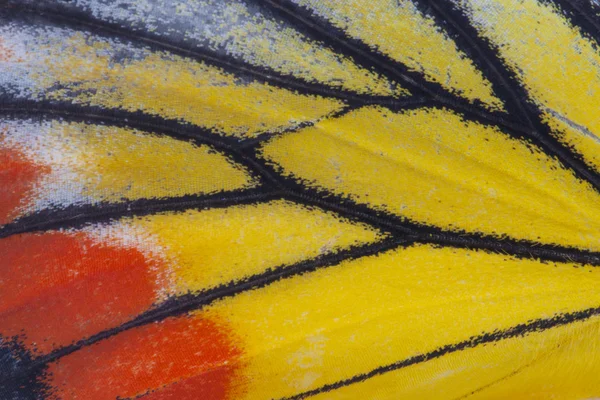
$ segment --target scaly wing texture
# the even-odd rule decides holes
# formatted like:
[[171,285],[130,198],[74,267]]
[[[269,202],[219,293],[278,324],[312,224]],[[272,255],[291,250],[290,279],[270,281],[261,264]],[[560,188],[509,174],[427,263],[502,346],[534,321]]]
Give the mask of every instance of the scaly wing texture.
[[0,3],[0,398],[9,400],[130,399],[158,400],[441,399],[588,399],[600,397],[600,108],[600,5],[590,0],[6,0]]

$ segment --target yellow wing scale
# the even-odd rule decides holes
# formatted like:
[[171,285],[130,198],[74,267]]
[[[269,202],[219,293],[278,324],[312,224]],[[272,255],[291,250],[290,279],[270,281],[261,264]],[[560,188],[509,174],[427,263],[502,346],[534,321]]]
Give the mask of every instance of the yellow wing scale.
[[27,77],[33,79],[33,83],[27,82],[32,98],[58,100],[92,106],[143,113],[171,120],[176,120],[204,127],[222,135],[240,138],[252,138],[266,132],[276,132],[319,119],[344,108],[345,104],[339,100],[313,95],[305,95],[251,80],[246,82],[218,67],[165,52],[152,52],[144,48],[139,48],[130,59],[119,59],[120,53],[126,50],[127,46],[98,37],[87,37],[80,32],[55,31],[56,37],[34,49],[40,54],[34,58],[17,62],[27,68]]
[[[161,119],[175,127],[196,128],[222,146],[213,146],[129,128],[78,122],[21,123],[0,131],[0,155],[13,163],[17,178],[39,167],[24,189],[19,210],[33,213],[56,207],[171,200],[170,210],[38,233],[25,233],[0,240],[6,260],[0,282],[30,282],[22,298],[16,289],[0,307],[0,329],[4,336],[20,335],[19,345],[33,355],[50,357],[44,374],[36,378],[49,389],[48,398],[179,398],[190,393],[199,398],[242,399],[548,399],[581,400],[600,395],[598,269],[580,260],[593,260],[600,251],[600,200],[597,187],[581,178],[581,171],[533,136],[517,119],[498,119],[505,106],[481,71],[437,21],[410,0],[392,0],[332,2],[293,0],[309,16],[324,18],[349,39],[361,42],[366,50],[394,61],[424,85],[434,83],[446,100],[459,96],[471,103],[468,113],[448,100],[444,108],[431,101],[418,108],[399,110],[401,100],[414,100],[404,87],[346,55],[336,54],[326,36],[317,41],[278,18],[263,18],[238,4],[225,9],[235,25],[213,40],[204,32],[211,46],[242,46],[235,56],[247,63],[248,71],[257,66],[309,83],[313,88],[243,74],[244,68],[214,66],[210,58],[176,56],[158,39],[152,49],[92,33],[59,28],[29,29],[16,36],[15,25],[0,30],[0,62],[17,77],[8,95],[49,104],[68,104],[99,113],[121,111],[150,125]],[[447,6],[463,14],[528,93],[523,102],[560,142],[598,172],[600,164],[597,113],[600,58],[595,40],[571,23],[554,3],[534,0],[459,0]],[[211,3],[203,0],[177,10],[191,15]],[[444,245],[426,244],[431,233],[455,240]],[[265,200],[227,198],[232,194],[265,193]],[[480,248],[491,243],[520,257]],[[207,195],[220,207],[202,207]],[[82,323],[99,312],[102,322]],[[332,98],[325,93],[337,88],[344,92]],[[189,195],[197,208],[180,202]],[[235,149],[235,158],[216,148]],[[66,249],[51,254],[48,245]],[[75,342],[83,335],[94,344]],[[64,255],[79,254],[75,264]],[[67,187],[69,197],[53,189]]]
[[335,26],[344,30],[352,37],[360,40],[405,65],[411,70],[423,73],[428,80],[438,83],[449,90],[458,93],[471,101],[478,100],[486,104],[489,109],[503,110],[503,102],[495,96],[489,82],[482,75],[464,53],[463,54],[444,31],[437,26],[432,18],[422,13],[410,0],[384,0],[366,1],[354,0],[339,2],[324,2],[316,0],[297,0],[298,4],[306,7],[327,19]]
[[[305,275],[279,281],[259,290],[251,291],[218,301],[203,310],[175,318],[190,325],[200,321],[217,321],[224,330],[232,332],[233,348],[240,352],[220,361],[219,366],[234,369],[228,399],[286,398],[369,373],[374,370],[438,350],[452,344],[467,342],[482,334],[499,332],[540,319],[550,319],[560,313],[576,313],[596,306],[600,300],[596,290],[600,277],[596,268],[569,263],[552,263],[469,250],[416,245],[349,261]],[[448,367],[448,376],[458,367],[456,379],[446,381],[445,390],[456,391],[460,382],[465,382],[467,388],[488,383],[511,372],[509,367],[518,368],[536,360],[563,343],[578,351],[578,341],[569,344],[571,331],[591,335],[597,331],[597,319],[586,323],[524,333],[497,343],[502,350],[494,350],[495,341],[465,349],[465,357],[474,356],[473,363],[465,365],[460,351],[450,358],[443,357],[391,373],[407,384],[400,389],[407,393],[425,385],[424,390],[436,388],[431,376],[442,364]],[[51,369],[60,373],[47,377],[51,385],[68,388],[95,371],[104,371],[110,364],[95,363],[91,369],[78,371],[72,366],[88,364],[99,355],[103,360],[109,355],[98,353],[102,347],[91,348],[61,358]],[[134,352],[136,342],[148,342],[144,335],[148,328],[143,326],[109,337],[102,346],[110,348],[113,342]],[[536,367],[530,391],[543,391],[550,375]],[[574,358],[572,366],[577,371],[591,373],[595,368]],[[483,368],[482,364],[491,369],[472,383],[469,369]],[[360,383],[342,390],[341,394],[360,395],[362,388]],[[429,379],[429,389],[422,380],[426,371]],[[527,349],[524,353],[512,352],[521,348]],[[586,390],[595,388],[592,381]]]
[[565,400],[594,398],[600,390],[600,382],[592,378],[600,374],[600,368],[595,355],[596,339],[600,324],[597,316],[587,321],[578,322],[544,331],[513,337],[448,354],[442,357],[430,359],[426,362],[376,376],[364,381],[332,391],[309,397],[315,400],[346,400],[367,398],[375,400],[384,400],[398,398],[432,400],[444,398],[459,400],[554,399]]
[[353,223],[317,209],[311,210],[288,201],[279,201],[201,211],[189,211],[182,213],[167,213],[121,221],[119,229],[130,229],[134,232],[144,232],[140,239],[147,235],[154,238],[158,247],[164,249],[164,257],[171,266],[178,293],[196,292],[237,281],[265,272],[273,268],[292,264],[351,247],[377,242],[385,237],[382,233],[366,225]]
[[531,100],[539,107],[555,136],[564,143],[576,150],[596,171],[600,170],[598,155],[600,151],[598,108],[600,101],[600,92],[596,89],[600,83],[600,56],[598,52],[598,43],[582,34],[579,29],[573,26],[560,14],[560,10],[548,2],[540,2],[532,0],[492,0],[478,1],[462,0],[458,2],[462,7],[482,36],[486,37],[496,46],[501,57],[520,80],[527,90]]
[[588,250],[600,250],[600,239],[598,235],[600,198],[594,189],[532,144],[511,137],[498,128],[467,120],[450,110],[426,108],[398,113],[374,107],[357,110],[337,119],[329,119],[311,127],[281,136],[267,143],[262,150],[266,158],[280,166],[282,173],[295,178],[313,188],[328,190],[374,208],[384,210],[415,222],[457,231],[477,232],[496,236],[577,247]]

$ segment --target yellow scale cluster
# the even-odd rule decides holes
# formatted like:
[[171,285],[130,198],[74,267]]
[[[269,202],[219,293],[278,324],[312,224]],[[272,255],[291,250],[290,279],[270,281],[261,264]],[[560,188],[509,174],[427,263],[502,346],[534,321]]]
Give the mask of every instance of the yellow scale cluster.
[[[238,391],[229,396],[233,399],[281,398],[330,384],[455,343],[460,343],[483,333],[506,329],[535,319],[552,317],[556,313],[577,311],[599,305],[600,271],[592,267],[581,267],[568,263],[546,263],[477,251],[417,245],[351,261],[306,275],[280,281],[258,291],[247,292],[217,303],[196,315],[223,321],[242,339],[238,345],[243,349]],[[337,394],[327,393],[319,398],[360,398],[374,388],[381,398],[407,398],[421,391],[431,399],[444,390],[460,395],[500,378],[516,369],[530,367],[530,371],[517,379],[517,386],[499,385],[497,393],[512,394],[507,398],[526,398],[527,390],[546,392],[543,385],[552,383],[547,368],[565,358],[567,374],[576,380],[560,388],[558,395],[585,382],[575,393],[584,393],[600,389],[598,380],[589,378],[600,368],[586,357],[586,343],[597,343],[598,319],[589,322],[516,338],[501,344],[490,344],[392,373],[342,390]],[[531,387],[524,386],[527,378],[531,379]],[[577,374],[586,374],[588,381]]]
[[257,136],[265,132],[282,130],[304,122],[315,120],[342,109],[344,105],[341,101],[312,95],[303,95],[257,82],[241,83],[237,77],[214,66],[161,52],[145,53],[142,58],[115,62],[112,57],[116,49],[113,44],[98,39],[88,40],[82,34],[76,33],[62,42],[48,45],[45,50],[49,55],[48,59],[39,61],[45,66],[37,73],[32,74],[36,81],[36,92],[38,96],[109,108],[143,112],[168,119],[175,119],[212,129],[221,134],[243,138]]
[[[377,106],[362,107],[336,119],[325,118],[347,106],[340,100],[301,94],[258,82],[241,82],[237,77],[214,66],[162,52],[141,51],[139,57],[115,62],[115,43],[76,34],[44,48],[43,70],[31,74],[37,96],[108,108],[135,111],[205,127],[227,137],[250,138],[317,120],[316,125],[270,139],[260,149],[262,155],[282,173],[315,190],[325,190],[403,219],[456,232],[474,233],[600,252],[600,197],[595,189],[533,144],[510,136],[497,127],[471,121],[448,109],[430,108],[393,112]],[[278,281],[266,287],[225,298],[191,314],[195,318],[218,321],[232,331],[242,356],[231,361],[236,367],[229,395],[233,399],[283,398],[328,385],[483,334],[504,330],[534,320],[599,307],[599,269],[575,263],[545,262],[476,250],[413,244]],[[195,293],[317,256],[382,240],[387,235],[375,228],[285,200],[225,208],[171,212],[123,219],[111,227],[142,248],[147,238],[166,263],[168,294]],[[397,398],[566,399],[591,397],[600,391],[598,336],[600,321],[596,318],[467,348],[319,395],[315,399]],[[490,40],[527,90],[558,138],[578,151],[589,164],[600,170],[597,110],[600,60],[595,43],[569,24],[554,6],[533,0],[458,0],[455,5],[463,9],[481,35]],[[258,182],[243,168],[210,147],[128,129],[55,123],[47,139],[61,142],[68,168],[80,179],[86,196],[108,201],[161,198],[257,187]],[[436,23],[407,0],[329,2],[298,0],[299,4],[324,17],[346,33],[468,100],[483,102],[491,111],[504,108],[483,76]],[[305,41],[288,28],[280,33],[287,39],[274,44],[257,37],[263,26],[257,25],[251,30],[231,31],[238,41],[246,40],[256,56],[302,78],[326,83],[329,75],[342,76],[340,87],[359,93],[398,97],[407,94],[403,88]],[[325,63],[321,71],[312,70],[302,57],[277,59],[277,55],[299,50],[313,53]]]
[[326,189],[377,209],[381,209],[413,221],[456,231],[478,232],[497,236],[577,247],[587,250],[600,250],[600,215],[596,212],[600,207],[600,195],[588,184],[581,181],[559,163],[531,144],[512,138],[497,128],[466,120],[448,110],[425,108],[396,114],[377,107],[366,107],[339,118],[323,121],[315,126],[279,137],[267,143],[262,150],[266,157],[280,166],[283,174],[295,177],[308,186]]
[[344,30],[352,37],[359,39],[375,49],[404,64],[410,69],[424,74],[428,80],[438,83],[447,89],[459,94],[472,101],[479,100],[491,109],[500,110],[504,108],[502,102],[494,95],[490,84],[475,67],[470,59],[457,48],[456,44],[437,26],[432,18],[420,12],[410,0],[382,0],[370,1],[354,0],[335,2],[325,2],[318,0],[297,0],[299,4],[305,6],[328,19],[336,26]]
[[366,225],[353,223],[337,216],[317,209],[310,209],[288,201],[280,200],[267,203],[199,211],[195,210],[174,213],[170,212],[121,220],[119,229],[124,229],[128,236],[137,238],[141,250],[149,238],[163,251],[163,256],[171,271],[171,279],[175,285],[175,294],[200,291],[265,272],[271,268],[287,265],[350,247],[376,242],[384,238],[384,234]]
[[469,16],[481,35],[491,40],[496,46],[501,56],[525,86],[531,99],[540,107],[545,116],[547,123],[554,129],[554,133],[560,140],[580,153],[596,170],[600,172],[600,121],[598,117],[598,104],[600,104],[600,72],[600,56],[597,43],[585,36],[562,16],[557,8],[549,3],[532,0],[461,0],[459,4]]

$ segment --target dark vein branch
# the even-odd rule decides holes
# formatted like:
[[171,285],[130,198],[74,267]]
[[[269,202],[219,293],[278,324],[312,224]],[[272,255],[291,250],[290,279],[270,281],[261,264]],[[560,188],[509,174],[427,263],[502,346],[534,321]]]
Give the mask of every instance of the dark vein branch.
[[172,197],[163,199],[159,198],[149,199],[142,199],[119,203],[100,203],[84,205],[74,205],[63,208],[47,209],[18,219],[11,223],[0,227],[0,239],[18,234],[64,228],[78,228],[95,223],[106,223],[126,217],[141,216],[163,212],[173,212],[194,209],[210,209],[221,208],[265,202],[284,197],[285,193],[262,186],[255,189],[241,190],[205,195],[190,195],[177,198]]
[[294,395],[280,400],[299,400],[320,394],[329,392],[368,380],[374,377],[439,358],[445,355],[471,348],[475,348],[488,343],[492,343],[511,338],[520,337],[535,333],[542,332],[554,328],[578,322],[584,321],[596,316],[600,315],[600,308],[592,308],[576,312],[560,314],[551,318],[543,319],[539,319],[514,326],[505,330],[500,330],[486,333],[471,338],[462,342],[441,347],[431,352],[418,355],[395,363],[380,367],[363,374],[356,375],[350,378],[326,385],[319,388]]
[[[506,69],[500,68],[497,65],[502,65],[497,53],[491,46],[480,38],[475,29],[469,24],[465,17],[452,11],[454,6],[449,0],[412,0],[418,3],[422,3],[427,4],[440,20],[448,23],[450,28],[456,32],[455,44],[465,47],[472,50],[478,57],[473,59],[482,63],[481,71],[485,74],[487,79],[492,83],[495,93],[506,94],[506,96],[500,96],[504,101],[507,96],[510,100],[509,105],[512,114],[517,114],[517,119],[529,130],[535,129],[529,114],[523,102],[527,97],[523,90],[518,90],[519,86],[516,86],[517,78]],[[440,21],[437,21],[440,27]]]
[[365,105],[374,104],[379,104],[393,107],[399,99],[393,97],[365,95],[348,91],[341,88],[330,88],[324,85],[301,80],[291,75],[283,75],[273,70],[260,67],[232,58],[226,59],[206,49],[193,47],[186,48],[153,34],[126,29],[125,27],[92,17],[88,15],[82,16],[72,16],[67,13],[58,13],[47,9],[42,5],[36,7],[28,6],[21,6],[18,12],[28,12],[42,15],[50,22],[57,21],[60,26],[67,25],[75,29],[84,30],[89,30],[115,36],[119,38],[126,38],[132,41],[144,44],[154,51],[167,51],[176,55],[213,65],[240,76],[248,76],[259,82],[267,84],[294,92],[310,95],[319,95],[339,99],[348,103]]
[[140,315],[134,319],[115,328],[106,330],[71,345],[60,348],[46,355],[35,359],[32,363],[17,371],[1,378],[0,382],[15,380],[41,369],[46,365],[78,350],[133,328],[162,320],[166,318],[185,314],[191,311],[198,310],[219,300],[252,290],[264,287],[277,281],[320,269],[334,266],[343,261],[379,254],[408,244],[409,240],[405,238],[396,238],[392,237],[376,243],[356,247],[327,254],[291,265],[280,266],[238,281],[232,281],[226,284],[194,294],[189,294],[173,298]]
[[[291,22],[312,30],[326,42],[332,43],[335,49],[364,67],[373,69],[392,80],[396,80],[407,85],[413,93],[423,94],[450,109],[463,113],[476,116],[482,121],[518,132],[539,145],[582,179],[588,181],[600,193],[600,174],[590,168],[581,158],[574,155],[566,149],[548,132],[549,128],[542,123],[538,109],[534,112],[525,112],[527,119],[525,123],[507,114],[491,112],[483,107],[469,103],[440,86],[427,81],[422,74],[410,73],[398,62],[378,53],[364,44],[352,39],[323,19],[307,13],[303,8],[292,4],[287,0],[261,0],[270,7]],[[518,95],[522,88],[508,80],[507,90]],[[528,126],[532,117],[534,117],[534,129]],[[511,76],[510,71],[504,70],[504,76]],[[519,108],[527,107],[521,101]]]
[[[236,201],[245,202],[257,201],[281,197],[309,206],[313,206],[333,212],[355,222],[367,224],[383,231],[388,231],[403,237],[408,236],[419,242],[494,251],[522,257],[537,258],[550,261],[576,262],[600,266],[600,254],[592,252],[558,246],[543,245],[531,242],[497,238],[465,232],[451,232],[411,222],[401,217],[379,210],[378,211],[327,191],[311,189],[293,179],[282,176],[276,167],[260,157],[260,142],[247,146],[235,140],[218,135],[204,129],[170,120],[159,119],[139,113],[133,113],[113,110],[107,111],[100,108],[90,113],[88,108],[75,105],[67,105],[48,110],[44,108],[37,102],[27,107],[23,103],[18,109],[17,115],[44,115],[54,118],[59,117],[70,120],[109,124],[138,129],[148,133],[155,132],[168,135],[177,139],[190,140],[198,144],[208,144],[230,156],[232,160],[246,167],[253,176],[263,182],[262,188],[255,191],[244,191],[245,195],[235,192],[221,200],[204,196],[189,198],[157,200],[146,199],[139,202],[139,207],[133,206],[132,210],[124,214],[131,215],[144,212],[142,207],[150,207],[156,210],[177,209],[187,203],[190,207],[231,204]],[[93,207],[68,209],[77,215],[73,219],[57,217],[62,213],[50,213],[53,219],[46,224],[37,217],[20,222],[30,227],[10,227],[9,232],[22,232],[32,229],[44,229],[62,224],[75,225],[98,219],[117,218],[124,204],[114,205],[115,209],[104,214]],[[264,198],[258,192],[264,192]]]

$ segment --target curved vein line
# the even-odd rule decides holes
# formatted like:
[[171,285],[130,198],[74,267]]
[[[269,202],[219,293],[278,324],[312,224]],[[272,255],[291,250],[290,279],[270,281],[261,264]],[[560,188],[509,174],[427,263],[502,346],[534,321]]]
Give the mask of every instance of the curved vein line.
[[[483,335],[471,340],[452,345],[447,346],[430,353],[393,364],[350,379],[329,385],[317,390],[329,391],[334,389],[341,383],[339,387],[365,380],[373,376],[385,373],[384,369],[389,368],[397,369],[406,366],[426,361],[430,359],[440,357],[448,353],[461,350],[465,348],[477,346],[481,344],[501,340],[508,337],[512,337],[527,334],[536,331],[542,331],[552,327],[567,324],[579,320],[584,320],[600,313],[600,308],[585,310],[578,313],[567,314],[547,320],[538,320],[530,324],[523,324],[505,331]],[[187,304],[183,304],[163,312],[164,316],[162,318],[178,313],[185,312],[195,302],[191,301]],[[254,282],[246,282],[248,289],[242,290],[249,290],[268,283],[260,278],[256,278]],[[215,296],[212,300],[208,300],[211,298],[208,294],[203,300],[198,299],[194,306],[203,305],[203,301],[213,301],[221,297]],[[305,392],[288,399],[297,399],[313,395],[318,393]],[[152,321],[160,317],[160,313],[156,315],[147,316],[148,321]],[[308,267],[303,270],[299,268],[300,272],[296,273],[302,273],[318,267]],[[235,294],[224,290],[222,296],[230,296]],[[452,100],[446,100],[452,102],[452,106],[461,108]],[[488,118],[490,114],[482,111],[482,115]],[[188,53],[192,53],[187,50],[179,48],[179,50]],[[440,101],[441,97],[434,93],[435,97]],[[284,275],[282,272],[280,277],[276,277],[274,280],[280,279]],[[274,78],[270,76],[268,82]],[[215,60],[218,62],[223,62],[223,60]],[[398,246],[398,241],[393,243]],[[289,84],[288,79],[284,82]],[[144,40],[142,37],[137,40]],[[375,252],[383,251],[380,249]],[[446,236],[443,240],[447,240]],[[305,201],[310,201],[305,198]],[[87,344],[82,343],[82,346]],[[349,382],[354,379],[355,381]]]
[[444,105],[443,106],[465,116],[467,118],[488,126],[504,128],[501,131],[509,136],[527,140],[538,147],[548,156],[553,157],[566,169],[570,170],[577,177],[583,181],[589,183],[596,191],[600,193],[600,174],[589,167],[581,157],[562,145],[559,141],[549,134],[549,128],[542,123],[540,117],[536,123],[539,129],[526,129],[525,127],[512,124],[512,123],[500,120],[498,121],[480,114],[471,112],[455,107]]
[[562,122],[566,124],[575,130],[579,131],[582,135],[587,137],[591,139],[600,144],[600,137],[595,134],[586,127],[582,125],[575,122],[557,111],[547,107],[543,108],[550,114]]
[[589,319],[600,314],[600,307],[596,308],[591,308],[575,312],[559,314],[553,317],[544,319],[538,319],[525,323],[516,325],[510,328],[491,332],[487,332],[464,341],[444,346],[430,352],[417,355],[394,363],[379,367],[368,372],[354,376],[348,379],[342,380],[291,396],[279,400],[298,400],[324,393],[365,381],[374,377],[414,365],[420,364],[443,356],[449,354],[489,343],[498,342],[503,340],[520,336],[525,336],[532,333],[541,332],[554,328]]
[[475,234],[450,234],[446,232],[438,233],[424,233],[417,237],[416,241],[422,243],[436,244],[442,246],[454,247],[472,249],[480,249],[502,254],[510,255],[523,258],[536,259],[543,261],[568,262],[581,263],[596,267],[600,266],[600,252],[592,252],[575,249],[556,246],[544,245],[537,245],[531,242],[510,240],[504,239],[499,240]]
[[[441,103],[448,108],[461,112],[477,116],[481,120],[511,129],[524,135],[542,145],[541,147],[549,151],[551,155],[557,156],[561,163],[573,171],[580,177],[587,181],[600,192],[600,175],[594,171],[579,157],[564,147],[553,138],[548,135],[542,135],[535,129],[529,129],[518,122],[508,119],[505,114],[495,114],[477,107],[463,104],[462,99],[455,97],[447,91],[441,87],[433,91],[427,88],[427,92],[432,99]],[[347,40],[340,39],[325,33],[330,40],[338,41],[365,56],[373,58],[372,56],[355,47]],[[395,73],[399,72],[393,67],[396,63],[391,59],[384,62],[374,60],[376,68],[380,66],[388,69]],[[285,7],[276,3],[272,0],[265,0],[270,6],[289,14],[289,10]],[[400,73],[401,76],[426,89],[427,82],[422,79],[420,83]],[[314,29],[320,29],[304,19],[294,14],[292,18],[297,19]],[[408,103],[416,104],[425,102],[424,98],[418,97],[413,101],[409,100]],[[375,102],[369,103],[389,106],[386,102]],[[391,104],[393,110],[395,106],[396,101]],[[445,96],[439,95],[439,92],[443,92]],[[267,75],[267,81],[272,75]],[[60,18],[64,16],[55,15]],[[401,101],[400,106],[405,103]],[[366,67],[373,67],[372,64]]]
[[592,266],[600,266],[600,252],[594,252],[573,248],[551,245],[544,245],[528,241],[494,237],[477,233],[457,232],[446,231],[436,227],[418,224],[395,215],[380,211],[376,212],[366,207],[362,207],[355,203],[334,195],[335,201],[324,201],[321,196],[299,193],[294,191],[285,193],[286,198],[308,206],[314,206],[337,213],[351,220],[358,221],[391,232],[396,235],[407,235],[417,242],[459,248],[478,249],[525,258],[531,258],[549,261],[582,263]]
[[158,199],[141,199],[133,202],[75,206],[57,211],[47,210],[22,218],[0,228],[0,239],[18,234],[64,228],[79,228],[88,224],[101,223],[124,217],[141,216],[157,212],[176,211],[199,208],[212,209],[245,204],[253,204],[278,199],[286,199],[310,207],[316,207],[336,214],[356,223],[363,223],[387,232],[396,237],[406,237],[416,242],[457,248],[476,249],[514,256],[519,258],[538,259],[547,261],[580,263],[592,266],[600,266],[600,253],[556,246],[541,245],[531,242],[495,238],[461,232],[449,232],[426,226],[415,226],[394,216],[377,216],[358,210],[354,207],[340,205],[335,202],[327,202],[305,194],[283,191],[264,186],[260,188],[206,196],[187,196],[180,198]]
[[510,373],[505,375],[474,390],[454,400],[463,400],[472,396],[476,394],[484,391],[493,386],[509,379],[517,375],[526,369],[538,363],[549,356],[556,351],[558,347],[544,353],[528,363],[516,369]]
[[[556,155],[561,162],[583,179],[591,183],[600,192],[600,175],[591,169],[579,156],[574,154],[548,135],[541,135],[537,130],[524,127],[517,121],[509,120],[506,115],[496,115],[480,108],[463,104],[462,99],[455,97],[443,88],[432,90],[427,88],[428,83],[421,78],[418,82],[393,68],[397,63],[386,58],[385,62],[380,62],[373,58],[374,54],[367,54],[362,50],[352,45],[347,37],[338,38],[324,31],[319,27],[302,17],[293,13],[286,7],[273,0],[265,0],[265,3],[284,13],[288,16],[325,35],[329,40],[341,43],[345,48],[349,48],[352,52],[356,52],[360,55],[374,61],[374,65],[368,67],[382,67],[399,76],[403,80],[408,79],[411,85],[416,85],[423,89],[435,100],[450,108],[475,115],[482,119],[517,131],[540,143],[542,147],[550,151],[550,155]],[[273,76],[269,73],[266,77],[267,83]],[[64,16],[53,14],[59,19]],[[445,94],[440,96],[439,91]]]
[[196,294],[189,294],[173,298],[127,322],[115,328],[106,330],[68,346],[63,347],[48,354],[35,359],[23,368],[0,378],[0,383],[17,379],[40,370],[46,365],[85,347],[93,344],[127,330],[174,316],[200,309],[219,300],[252,290],[262,288],[280,280],[336,265],[343,261],[374,255],[400,247],[409,245],[411,241],[407,238],[390,237],[376,243],[360,246],[355,246],[348,249],[330,253],[287,266],[283,265],[270,269],[265,272],[250,276],[242,280],[230,282],[204,291]]
[[[339,111],[335,111],[327,115],[310,122],[302,123],[297,126],[277,132],[272,132],[264,133],[255,138],[245,139],[236,147],[240,149],[255,147],[262,143],[274,138],[285,134],[299,131],[305,128],[311,127],[322,121],[332,119],[339,118],[366,105],[360,104],[362,105],[350,105]],[[422,107],[432,107],[436,105],[424,97],[413,96],[401,101],[397,101],[392,105],[385,105],[381,103],[370,104],[374,106],[381,106],[396,112],[405,111]]]
[[[357,60],[368,60],[368,65],[363,65],[363,67],[375,69],[392,80],[396,79],[408,85],[410,89],[416,89],[416,93],[424,93],[432,99],[451,109],[464,113],[477,116],[481,120],[513,130],[540,144],[542,148],[558,158],[563,165],[573,171],[582,179],[590,183],[600,193],[600,175],[593,170],[579,157],[563,146],[546,132],[548,128],[543,125],[539,116],[539,110],[526,115],[537,115],[533,129],[526,126],[519,120],[515,120],[509,115],[501,113],[493,113],[478,106],[472,105],[461,98],[454,95],[439,85],[426,81],[421,74],[402,72],[402,64],[387,57],[376,53],[367,46],[355,45],[352,39],[330,24],[319,20],[318,24],[309,19],[317,19],[313,16],[305,17],[300,7],[289,4],[289,0],[265,0],[263,1],[285,17],[314,31],[324,38],[323,41],[337,43],[343,52],[348,53],[350,58]],[[338,32],[339,37],[329,31]]]
[[[600,175],[588,166],[580,155],[560,143],[551,135],[549,127],[543,123],[539,107],[532,110],[532,105],[523,100],[531,97],[529,93],[517,75],[508,68],[493,45],[487,45],[485,41],[481,39],[466,17],[457,9],[454,13],[452,3],[448,0],[421,0],[426,2],[457,30],[462,38],[468,42],[470,46],[476,50],[480,58],[485,64],[490,69],[501,79],[501,84],[513,99],[523,117],[525,117],[529,128],[518,127],[517,131],[521,132],[538,142],[558,158],[561,163],[573,171],[584,180],[588,181],[596,190],[600,192]],[[455,14],[464,19],[464,24],[458,24],[452,14]],[[493,59],[487,56],[487,52],[492,54]],[[539,0],[543,1],[553,1],[551,0]],[[441,7],[438,2],[443,3]],[[578,7],[573,3],[574,8]],[[465,31],[470,30],[470,34]]]
[[173,197],[165,199],[142,199],[118,203],[102,203],[79,206],[75,205],[58,210],[44,210],[18,219],[10,223],[0,227],[0,239],[19,234],[63,228],[77,228],[90,224],[107,222],[125,217],[140,216],[162,212],[175,211],[181,211],[191,209],[213,209],[241,205],[260,203],[285,197],[283,193],[263,186],[256,189],[238,190],[227,192],[220,192],[209,195],[188,195],[177,198]]
[[[274,193],[307,206],[315,206],[338,214],[352,221],[364,223],[400,235],[407,235],[421,242],[469,248],[477,248],[510,254],[520,257],[532,257],[555,261],[571,261],[600,266],[600,254],[573,248],[540,244],[521,240],[501,239],[475,233],[445,231],[436,227],[420,224],[381,210],[375,210],[325,190],[309,189],[290,178],[282,177],[274,166],[260,157],[256,146],[245,147],[234,140],[216,135],[194,126],[180,124],[176,121],[158,119],[144,115],[139,115],[127,112],[107,112],[101,108],[94,113],[85,112],[88,108],[75,105],[67,105],[66,109],[54,110],[52,106],[48,108],[35,108],[39,103],[27,102],[15,112],[27,115],[48,115],[53,118],[60,116],[70,120],[85,121],[90,119],[98,123],[104,122],[141,130],[148,133],[161,133],[180,140],[191,140],[197,143],[208,144],[221,151],[225,152],[231,159],[247,168],[254,177],[263,181],[263,186]],[[83,223],[87,217],[81,214],[73,223]],[[55,221],[54,227],[68,221]],[[16,110],[8,109],[10,113]]]
[[313,15],[308,16],[302,7],[289,3],[289,0],[264,0],[260,3],[268,5],[274,13],[281,15],[293,24],[308,28],[324,42],[330,44],[332,48],[352,59],[364,68],[375,70],[392,81],[396,80],[406,84],[415,95],[421,95],[425,94],[433,100],[449,106],[479,114],[483,117],[511,123],[517,126],[521,125],[520,121],[511,121],[510,115],[503,113],[495,113],[481,107],[471,104],[467,100],[453,94],[437,83],[427,81],[421,73],[410,71],[401,63],[392,59],[388,56],[374,51],[367,45],[359,40],[348,37],[343,31],[334,26],[326,20]]
[[324,84],[305,82],[291,75],[285,75],[270,69],[258,67],[246,62],[238,60],[232,57],[222,57],[205,49],[201,50],[181,47],[165,39],[149,34],[136,33],[120,25],[110,23],[100,19],[94,18],[86,14],[75,16],[46,9],[42,6],[35,7],[22,5],[20,11],[40,13],[49,21],[59,20],[62,27],[67,23],[75,29],[91,29],[109,34],[115,35],[119,38],[126,38],[134,42],[143,43],[149,46],[153,51],[168,51],[177,55],[220,67],[229,72],[247,74],[262,83],[270,84],[277,87],[291,91],[299,91],[308,94],[316,94],[362,104],[392,104],[397,100],[393,97],[364,95],[341,89],[333,89]]
[[584,161],[580,155],[575,153],[568,148],[562,145],[558,140],[548,133],[550,129],[540,123],[543,133],[538,130],[532,130],[530,138],[537,142],[540,146],[548,155],[556,157],[561,164],[575,173],[579,178],[588,183],[600,194],[600,174],[594,170]]
[[[470,25],[459,24],[453,15],[452,4],[446,0],[412,0],[415,2],[425,2],[440,16],[442,20],[448,22],[451,28],[455,30],[458,37],[464,41],[478,56],[474,61],[481,61],[486,68],[480,68],[481,73],[492,83],[495,92],[506,92],[512,100],[510,103],[524,120],[526,126],[530,129],[534,129],[533,125],[527,110],[524,105],[522,99],[522,93],[518,94],[513,83],[515,78],[508,69],[499,67],[500,64],[498,54],[492,48],[480,40]],[[457,46],[461,46],[463,42],[454,40]],[[471,30],[470,35],[466,30]],[[497,79],[492,79],[493,75]],[[487,53],[493,53],[489,56]],[[441,25],[436,22],[437,26]],[[487,73],[488,69],[491,73]]]
[[[314,36],[319,38],[320,41],[329,45],[331,49],[346,56],[357,64],[367,69],[373,69],[390,80],[394,81],[398,80],[408,85],[411,89],[416,91],[415,95],[420,95],[424,93],[430,94],[419,82],[408,75],[407,73],[396,68],[393,61],[389,60],[385,63],[380,62],[381,55],[360,49],[351,43],[352,39],[348,38],[341,30],[335,27],[323,18],[317,22],[313,21],[316,17],[307,17],[300,6],[294,5],[286,1],[276,0],[261,0],[259,4],[269,7],[273,14],[279,15],[293,25],[308,28]],[[338,32],[338,35],[333,34],[330,32]]]

